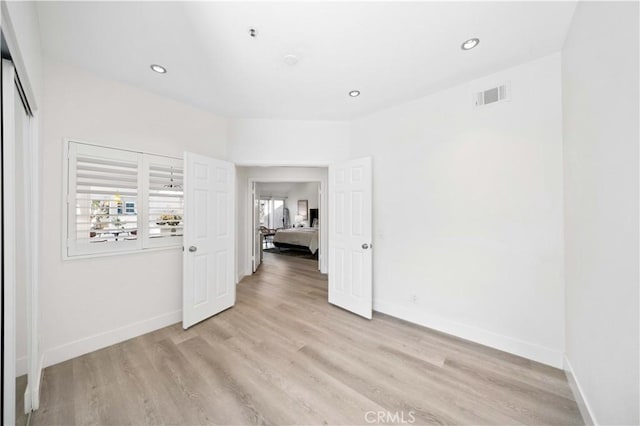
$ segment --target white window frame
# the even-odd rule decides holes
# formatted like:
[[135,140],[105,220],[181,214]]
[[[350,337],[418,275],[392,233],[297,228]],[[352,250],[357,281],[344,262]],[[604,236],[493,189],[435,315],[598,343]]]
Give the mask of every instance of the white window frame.
[[[62,204],[63,208],[62,250],[63,260],[70,260],[147,252],[159,250],[182,248],[183,238],[171,238],[161,242],[152,242],[149,238],[148,202],[149,170],[147,157],[153,157],[155,161],[164,158],[171,164],[183,163],[181,158],[150,153],[117,147],[86,142],[80,140],[66,138],[63,142],[64,159]],[[135,205],[138,224],[137,240],[121,241],[116,244],[103,244],[87,243],[78,245],[75,238],[70,238],[70,232],[75,232],[75,223],[76,217],[72,202],[75,197],[75,176],[72,172],[71,160],[75,147],[82,147],[83,152],[89,152],[93,149],[110,149],[120,151],[123,158],[136,158],[138,162],[138,190]],[[126,203],[123,199],[122,206],[124,216],[126,209]]]

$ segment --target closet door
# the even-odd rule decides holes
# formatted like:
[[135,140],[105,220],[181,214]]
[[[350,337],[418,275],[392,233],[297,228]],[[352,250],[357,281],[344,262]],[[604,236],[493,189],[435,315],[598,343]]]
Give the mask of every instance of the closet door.
[[[34,197],[31,143],[29,131],[30,127],[30,112],[23,98],[21,89],[12,61],[2,59],[2,193],[3,215],[2,220],[3,258],[3,322],[4,380],[3,384],[4,424],[15,424],[19,414],[28,413],[32,408],[32,383],[36,383],[35,376],[32,334],[34,313],[32,309],[33,274],[35,262],[32,249],[36,234],[34,223],[35,212],[32,206]],[[26,375],[26,387],[24,378],[20,380],[21,386],[17,389],[16,377]],[[17,405],[19,412],[14,409]]]

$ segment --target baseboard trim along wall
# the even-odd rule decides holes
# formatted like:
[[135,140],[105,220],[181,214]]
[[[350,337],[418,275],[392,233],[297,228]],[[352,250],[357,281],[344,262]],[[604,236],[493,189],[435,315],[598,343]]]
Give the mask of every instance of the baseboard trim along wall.
[[32,394],[32,409],[36,411],[39,407],[40,399],[40,392],[43,375],[45,359],[45,355],[43,353],[40,357],[38,367],[36,374],[37,375],[36,382],[33,389]]
[[[482,329],[450,321],[446,319],[384,301],[374,300],[374,310],[413,323],[517,355],[558,368],[564,368],[567,372],[568,361],[561,352],[538,345],[498,334]],[[42,367],[47,367],[141,335],[180,322],[182,318],[182,311],[178,310],[112,330],[74,341],[45,351],[43,355]],[[26,374],[26,361],[24,370]]]
[[565,355],[564,360],[564,371],[573,394],[583,419],[586,426],[597,426],[598,424],[584,394],[568,358]]
[[[27,384],[23,397],[24,404],[23,402],[23,406],[27,411],[26,407],[31,407],[32,405],[32,397],[31,386],[30,386],[27,381]],[[28,409],[27,413],[32,410]]]
[[450,320],[421,311],[408,308],[384,301],[374,300],[374,310],[413,323],[487,346],[520,356],[535,361],[558,368],[563,369],[563,352],[499,334],[483,329],[450,321]]
[[182,311],[179,310],[138,322],[71,342],[45,351],[44,354],[44,368],[94,351],[121,342],[167,326],[172,325],[182,320]]

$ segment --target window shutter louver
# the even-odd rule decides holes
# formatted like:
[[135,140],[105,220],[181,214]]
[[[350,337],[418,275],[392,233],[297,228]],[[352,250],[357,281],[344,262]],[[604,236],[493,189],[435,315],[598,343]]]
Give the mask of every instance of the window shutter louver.
[[178,159],[144,154],[145,174],[147,181],[146,207],[147,213],[145,247],[161,247],[182,245],[184,209],[183,196],[184,183],[183,178],[183,161]]
[[69,143],[68,208],[68,252],[70,256],[81,254],[110,252],[142,248],[139,230],[140,220],[138,208],[140,204],[140,170],[141,162],[138,154],[132,152],[77,143]]

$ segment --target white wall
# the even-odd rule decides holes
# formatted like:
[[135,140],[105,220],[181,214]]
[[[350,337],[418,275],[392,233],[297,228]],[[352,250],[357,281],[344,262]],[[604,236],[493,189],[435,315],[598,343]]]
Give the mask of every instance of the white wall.
[[[319,204],[319,187],[318,183],[312,182],[288,183],[280,182],[275,183],[259,183],[258,188],[260,196],[281,196],[285,197],[285,207],[288,208],[291,216],[291,224],[295,224],[295,217],[298,211],[297,206],[298,200],[308,200],[308,209],[317,209]],[[308,219],[299,222],[311,226]]]
[[[374,309],[555,366],[561,366],[564,346],[562,167],[562,122],[559,53],[356,120],[352,124],[352,157],[373,156],[374,185]],[[472,105],[472,93],[505,82],[511,83],[512,101],[475,109]]]
[[[310,170],[313,176],[319,169],[309,169],[302,166],[325,166],[348,158],[350,142],[350,123],[346,121],[273,120],[257,119],[231,119],[229,126],[229,160],[243,166],[301,166],[299,167],[239,167],[237,177],[238,191],[237,195],[238,203],[237,277],[238,281],[244,276],[251,273],[251,260],[247,255],[247,228],[249,219],[246,214],[247,206],[247,187],[249,178],[261,177],[274,178],[279,176],[304,177]],[[318,174],[326,181],[326,169]],[[321,241],[323,233],[326,241],[326,235],[321,229]],[[320,265],[325,266],[321,258]]]
[[281,166],[288,165],[311,166],[327,165],[339,160],[348,158],[349,149],[349,122],[343,121],[268,120],[260,119],[242,119],[231,121],[229,134],[230,144],[229,152],[230,160],[243,165],[270,165]]
[[73,67],[46,61],[45,68],[43,143],[43,194],[42,205],[46,207],[42,219],[42,292],[43,342],[47,366],[137,334],[179,321],[182,296],[182,252],[178,249],[78,260],[62,261],[63,236],[61,231],[63,190],[63,138],[68,137],[88,142],[174,156],[182,156],[184,150],[219,158],[226,158],[228,122],[210,113],[125,85],[101,79]]
[[[318,208],[319,200],[318,184],[311,182],[298,184],[288,192],[287,197],[286,204],[291,213],[292,224],[296,222],[295,217],[298,213],[297,204],[299,200],[308,200],[308,209]],[[312,226],[308,218],[299,222],[305,224],[305,226]]]
[[596,424],[639,424],[639,290],[638,212],[639,177],[638,170],[639,112],[639,21],[638,2],[579,2],[562,53],[562,70],[564,117],[564,158],[566,277],[566,350],[568,365]]
[[[328,171],[326,167],[237,167],[237,269],[237,278],[239,282],[245,276],[251,274],[251,258],[248,254],[250,249],[248,229],[252,228],[251,221],[252,217],[249,213],[250,200],[248,190],[250,179],[262,179],[266,181],[296,181],[300,182],[313,181],[321,181],[321,188],[327,188]],[[327,227],[320,227],[320,264],[321,272],[326,273],[326,263],[323,259],[323,247],[327,247]],[[327,202],[326,191],[322,191],[321,200],[321,206],[326,206]],[[320,216],[322,222],[323,212],[321,207]]]

